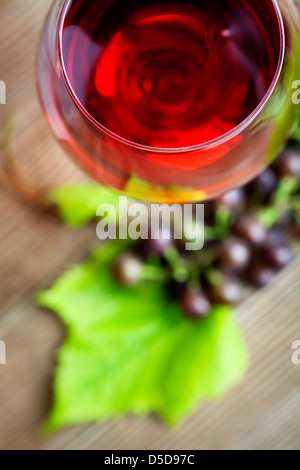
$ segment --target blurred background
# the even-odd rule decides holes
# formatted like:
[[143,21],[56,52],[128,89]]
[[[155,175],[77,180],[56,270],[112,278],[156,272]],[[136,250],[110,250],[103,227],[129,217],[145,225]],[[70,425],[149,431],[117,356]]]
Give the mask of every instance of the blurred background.
[[[53,218],[20,201],[2,187],[0,191],[0,254],[0,340],[5,342],[7,349],[7,365],[0,365],[0,449],[209,449],[300,449],[300,367],[292,364],[292,343],[300,337],[300,246],[295,247],[295,257],[291,265],[278,275],[270,287],[251,294],[236,311],[251,354],[251,366],[242,384],[230,391],[221,401],[205,403],[176,431],[169,431],[159,419],[152,417],[145,420],[129,417],[121,421],[112,421],[104,425],[93,424],[81,425],[60,431],[48,438],[41,437],[39,431],[49,409],[51,397],[51,386],[56,350],[63,340],[64,329],[55,315],[36,307],[32,299],[36,292],[49,286],[67,266],[86,258],[92,242],[96,242],[95,226],[90,226],[76,231],[68,229]],[[0,77],[7,85],[6,105],[0,105],[0,124],[2,129],[7,117],[13,114],[18,125],[15,137],[15,150],[24,181],[30,186],[41,190],[50,189],[66,181],[80,180],[85,178],[66,156],[50,132],[41,112],[37,96],[35,66],[39,34],[52,0],[0,0]]]

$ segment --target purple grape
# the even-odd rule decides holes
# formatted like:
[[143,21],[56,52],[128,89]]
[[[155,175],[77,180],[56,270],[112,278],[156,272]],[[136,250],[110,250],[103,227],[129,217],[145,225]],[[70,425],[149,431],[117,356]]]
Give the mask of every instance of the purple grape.
[[255,246],[260,246],[265,243],[267,232],[256,216],[251,214],[244,214],[239,217],[236,221],[233,226],[233,232],[244,239],[251,244]]
[[280,270],[287,266],[292,260],[293,256],[291,251],[287,246],[281,245],[276,245],[278,246],[272,245],[274,246],[265,247],[262,252],[263,255],[267,262],[274,268]]
[[273,246],[283,245],[284,243],[284,238],[281,231],[280,230],[275,228],[270,228],[272,229],[268,229],[266,233],[266,238],[264,244],[264,246],[268,247]]
[[280,177],[300,177],[300,150],[298,146],[289,144],[291,145],[286,146],[284,150],[279,154],[278,159],[275,163],[274,168],[278,173]]
[[265,263],[261,261],[257,261],[249,268],[248,273],[248,279],[250,283],[254,286],[258,288],[261,288],[266,286],[270,284],[274,278],[276,274],[275,270],[273,269]]
[[197,319],[202,318],[208,315],[211,309],[211,304],[206,295],[202,291],[197,289],[198,290],[189,290],[185,292],[181,299],[181,304],[184,314],[188,317],[193,319]]
[[219,252],[219,264],[221,269],[230,270],[234,271],[239,272],[246,268],[249,263],[250,257],[250,251],[249,247],[245,241],[241,239],[236,238],[232,238],[223,242],[220,247]]
[[253,197],[257,196],[265,202],[275,193],[278,187],[278,180],[275,173],[269,168],[267,168],[252,181],[248,186],[248,191]]
[[141,240],[136,250],[143,256],[148,256],[154,254],[163,255],[166,249],[174,245],[174,240],[172,232],[167,228],[163,226],[161,227],[155,227],[149,235],[149,239]]
[[244,188],[240,187],[241,188],[236,188],[229,191],[220,196],[216,201],[217,208],[224,209],[235,211],[239,211],[242,210],[245,206],[245,193]]
[[224,304],[233,305],[237,305],[241,301],[242,295],[242,291],[240,286],[236,280],[229,278],[223,276],[222,280],[216,284],[211,287],[211,295],[214,300],[219,303]]
[[128,286],[136,285],[142,278],[142,272],[143,266],[141,261],[138,257],[133,254],[127,253],[118,258],[113,268],[114,277],[120,284]]

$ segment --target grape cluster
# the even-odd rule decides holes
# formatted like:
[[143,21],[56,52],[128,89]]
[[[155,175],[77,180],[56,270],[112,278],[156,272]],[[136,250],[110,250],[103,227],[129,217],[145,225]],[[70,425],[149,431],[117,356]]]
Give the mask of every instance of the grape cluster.
[[147,280],[164,283],[168,295],[178,300],[185,315],[193,319],[202,318],[209,314],[215,304],[237,305],[241,302],[244,284],[259,288],[267,286],[280,271],[292,261],[293,253],[284,240],[282,227],[293,224],[296,233],[300,233],[300,148],[294,143],[289,143],[271,166],[244,187],[231,190],[217,199],[206,203],[205,212],[205,225],[210,228],[211,237],[206,240],[204,248],[198,251],[186,251],[183,242],[174,239],[173,234],[162,227],[157,227],[156,237],[138,241],[131,247],[131,251],[122,255],[116,262],[113,269],[116,280],[122,285],[131,286]]

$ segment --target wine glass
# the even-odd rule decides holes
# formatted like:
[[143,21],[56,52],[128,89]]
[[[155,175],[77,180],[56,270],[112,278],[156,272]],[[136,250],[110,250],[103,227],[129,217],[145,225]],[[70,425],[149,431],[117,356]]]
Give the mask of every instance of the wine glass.
[[181,2],[142,0],[56,0],[49,13],[41,40],[38,61],[38,84],[40,97],[45,115],[57,138],[83,170],[103,185],[139,199],[171,203],[203,200],[215,197],[250,180],[275,158],[288,138],[299,109],[292,99],[294,81],[300,78],[299,18],[291,0],[205,0]]

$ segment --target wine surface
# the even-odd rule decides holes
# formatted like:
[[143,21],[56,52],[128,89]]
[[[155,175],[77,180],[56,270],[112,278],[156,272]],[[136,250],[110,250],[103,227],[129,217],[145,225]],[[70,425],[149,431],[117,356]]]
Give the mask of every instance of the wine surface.
[[[71,2],[64,21],[62,37],[62,55],[68,79],[79,102],[99,123],[122,138],[143,145],[162,148],[177,148],[193,146],[213,140],[227,133],[249,116],[260,103],[271,84],[276,70],[279,53],[279,38],[277,42],[270,36],[270,24],[266,26],[249,2],[245,0],[202,0],[187,2],[119,1],[77,0]],[[274,17],[274,12],[267,1],[266,6]]]

